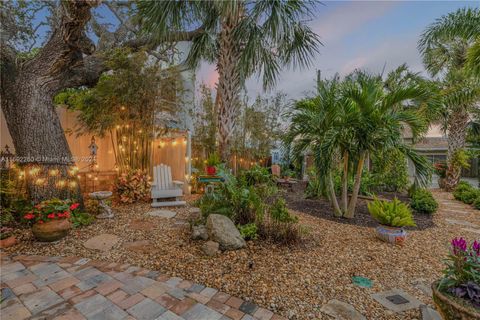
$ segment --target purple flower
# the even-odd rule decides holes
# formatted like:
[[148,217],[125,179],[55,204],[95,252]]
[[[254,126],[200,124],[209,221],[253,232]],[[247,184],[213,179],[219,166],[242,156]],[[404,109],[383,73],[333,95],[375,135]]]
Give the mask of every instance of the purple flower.
[[474,253],[478,256],[480,256],[480,242],[478,242],[475,240],[472,245],[472,249]]
[[461,237],[462,238],[454,238],[451,242],[453,253],[456,255],[462,252],[466,252],[467,248],[467,243],[465,239]]

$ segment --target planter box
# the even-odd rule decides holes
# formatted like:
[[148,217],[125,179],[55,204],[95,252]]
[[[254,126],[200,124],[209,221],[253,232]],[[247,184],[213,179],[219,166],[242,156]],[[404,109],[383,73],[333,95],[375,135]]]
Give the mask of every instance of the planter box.
[[467,320],[480,319],[480,310],[461,301],[463,299],[456,298],[446,294],[438,290],[438,281],[432,284],[433,298],[439,312],[445,320]]

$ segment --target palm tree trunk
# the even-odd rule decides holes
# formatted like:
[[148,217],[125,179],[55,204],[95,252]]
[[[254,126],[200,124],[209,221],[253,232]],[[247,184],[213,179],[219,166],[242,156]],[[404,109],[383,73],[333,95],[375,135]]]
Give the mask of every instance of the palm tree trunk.
[[330,172],[328,176],[328,189],[329,197],[330,201],[334,208],[334,215],[337,217],[342,217],[343,214],[338,203],[335,192],[334,186],[332,173]]
[[466,134],[469,118],[468,111],[464,108],[459,108],[459,110],[451,114],[448,120],[447,126],[448,136],[448,143],[447,166],[445,182],[445,190],[449,191],[453,190],[460,180],[461,172],[462,168],[456,163],[453,160],[456,154],[465,147]]
[[355,176],[355,180],[351,198],[348,207],[346,214],[344,216],[347,218],[352,218],[354,217],[356,205],[360,188],[363,168],[366,155],[366,151],[362,151],[360,155]]
[[217,88],[216,109],[218,112],[218,147],[219,153],[223,162],[229,162],[230,146],[230,139],[235,127],[235,123],[239,104],[238,97],[238,93],[240,89],[241,82],[239,73],[237,69],[237,64],[240,57],[240,49],[234,37],[234,31],[240,20],[241,11],[238,9],[236,14],[229,15],[223,18],[222,27],[219,38],[219,54],[217,64],[217,70],[219,74],[219,78]]
[[342,210],[344,213],[347,212],[348,204],[348,166],[349,156],[348,151],[345,151],[343,157],[343,166],[342,187]]

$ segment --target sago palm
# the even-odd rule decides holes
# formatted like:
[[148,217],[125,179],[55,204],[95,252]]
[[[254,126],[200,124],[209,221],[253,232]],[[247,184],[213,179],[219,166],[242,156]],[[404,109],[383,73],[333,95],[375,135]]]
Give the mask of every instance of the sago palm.
[[265,88],[274,85],[281,69],[286,66],[308,66],[320,43],[318,37],[305,23],[305,19],[311,16],[314,1],[272,1],[262,0],[251,2],[236,0],[229,1],[140,1],[138,7],[143,26],[146,31],[155,35],[160,40],[168,36],[172,30],[180,32],[198,32],[192,43],[187,61],[194,66],[203,58],[216,62],[217,70],[219,75],[216,101],[218,113],[218,129],[219,149],[224,161],[228,159],[230,138],[235,126],[235,122],[238,111],[238,94],[245,80],[255,74],[261,77]]
[[440,87],[441,109],[439,113],[443,115],[443,120],[446,125],[445,129],[448,135],[448,149],[447,160],[448,164],[445,182],[445,188],[449,190],[453,189],[460,179],[461,167],[456,164],[454,160],[456,156],[465,146],[466,135],[472,109],[477,108],[480,101],[479,73],[480,61],[479,55],[480,39],[480,9],[464,8],[443,16],[428,27],[424,32],[419,42],[419,48],[422,54],[425,66],[429,72],[441,82]]
[[[357,71],[341,83],[337,76],[332,80],[320,82],[317,97],[297,102],[292,118],[292,124],[288,133],[288,140],[292,145],[292,157],[297,158],[310,151],[314,158],[314,162],[321,179],[326,182],[329,198],[334,208],[335,215],[350,218],[354,216],[365,160],[369,154],[386,150],[397,149],[411,159],[416,168],[417,183],[425,185],[430,177],[430,167],[427,160],[416,153],[409,145],[405,144],[402,134],[407,126],[416,137],[426,130],[426,122],[415,112],[409,110],[409,104],[424,97],[426,93],[417,85],[401,85],[394,89],[387,90],[380,76],[373,76]],[[332,175],[334,170],[341,167],[343,172],[341,203],[339,204],[335,194]],[[354,174],[354,186],[348,202],[347,190],[348,174]]]

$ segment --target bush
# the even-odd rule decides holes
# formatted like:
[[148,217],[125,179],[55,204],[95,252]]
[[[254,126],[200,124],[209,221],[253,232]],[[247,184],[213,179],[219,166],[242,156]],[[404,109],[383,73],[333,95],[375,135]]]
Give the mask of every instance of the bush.
[[139,201],[147,201],[150,199],[150,195],[151,185],[149,177],[146,172],[139,170],[129,170],[128,172],[122,173],[120,177],[116,180],[115,189],[119,197],[120,202],[125,203],[133,203]]
[[253,240],[257,239],[257,225],[254,223],[249,223],[251,224],[242,225],[238,225],[237,227],[242,237],[246,240]]
[[480,197],[480,190],[475,188],[469,184],[465,182],[460,182],[455,189],[453,193],[454,197],[454,198],[467,204],[473,204],[477,197]]
[[425,189],[415,189],[411,195],[411,200],[410,204],[411,208],[418,212],[423,213],[431,214],[435,212],[438,208],[438,204],[432,195],[431,192]]
[[416,226],[413,217],[412,213],[408,206],[400,201],[395,197],[393,201],[384,201],[376,199],[368,204],[368,209],[371,216],[381,224],[394,227]]
[[480,196],[478,197],[477,197],[473,204],[473,205],[476,209],[480,210]]

